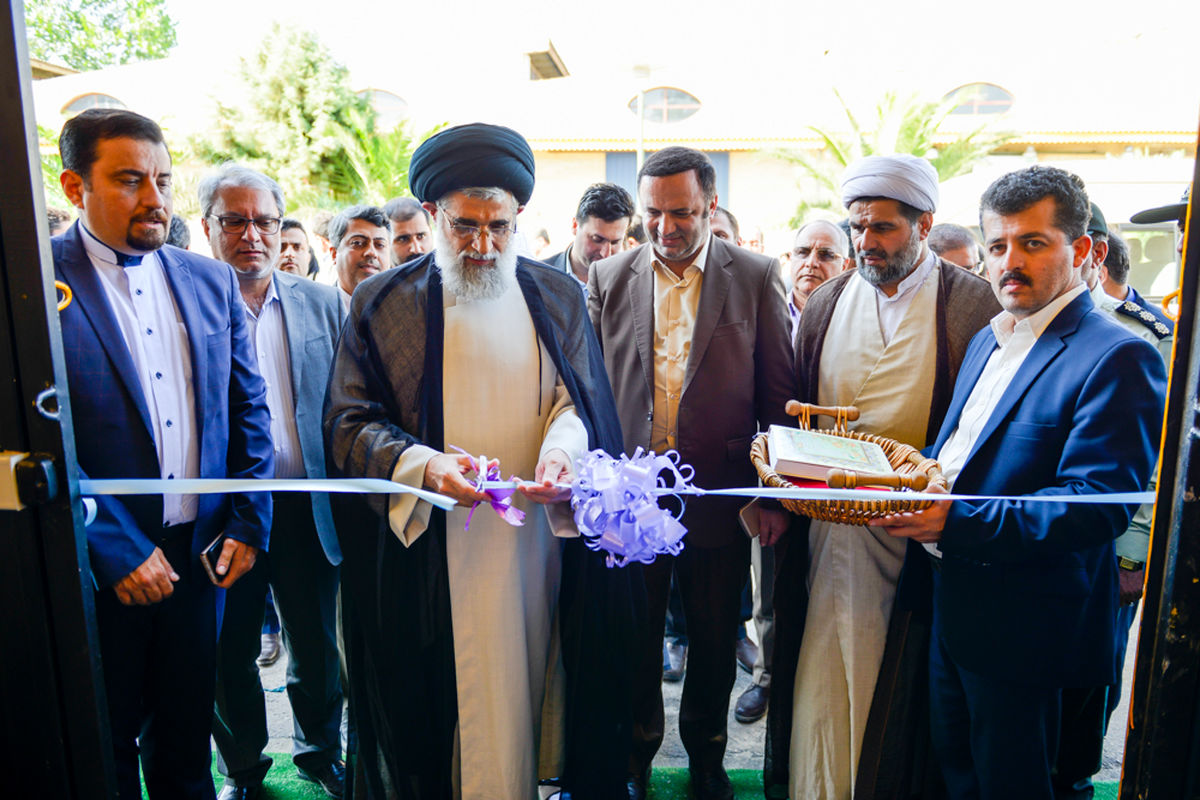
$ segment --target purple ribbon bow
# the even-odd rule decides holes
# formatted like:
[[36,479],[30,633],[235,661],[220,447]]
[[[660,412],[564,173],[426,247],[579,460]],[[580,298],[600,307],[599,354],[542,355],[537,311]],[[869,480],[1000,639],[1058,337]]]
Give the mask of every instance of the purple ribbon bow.
[[658,554],[677,555],[683,548],[682,539],[687,530],[676,517],[658,506],[658,495],[695,492],[690,483],[695,473],[691,466],[679,464],[680,456],[674,449],[661,456],[638,448],[632,457],[613,458],[599,449],[583,455],[578,462],[578,477],[572,486],[571,502],[577,526],[589,549],[606,552],[607,567],[622,567],[635,562],[650,564]]
[[[484,481],[499,481],[501,473],[498,463],[489,467],[487,457],[481,456],[477,459],[461,448],[451,445],[452,449],[472,458],[477,477],[476,486],[477,491],[483,491],[489,498],[489,504],[503,520],[514,526],[523,526],[525,513],[512,505],[512,497],[516,488],[490,489],[483,490]],[[468,530],[473,515],[480,502],[476,501],[470,508],[463,530]],[[517,481],[516,477],[512,476],[509,481]]]

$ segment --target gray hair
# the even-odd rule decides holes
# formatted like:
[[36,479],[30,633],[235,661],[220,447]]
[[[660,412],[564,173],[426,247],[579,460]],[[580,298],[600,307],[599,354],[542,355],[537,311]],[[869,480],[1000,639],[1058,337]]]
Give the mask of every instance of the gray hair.
[[927,240],[927,245],[934,253],[940,256],[946,251],[958,248],[972,248],[977,260],[981,257],[981,247],[972,232],[966,227],[952,223],[940,223],[931,227]]
[[809,227],[816,225],[822,225],[826,226],[833,236],[835,245],[842,257],[847,258],[850,256],[850,240],[840,225],[836,222],[824,219],[816,219],[805,222],[797,230],[793,238],[793,242],[800,236],[803,231]]
[[389,220],[397,222],[406,222],[419,214],[423,214],[427,223],[431,223],[431,217],[429,213],[417,200],[407,197],[399,197],[389,200],[381,209]]
[[368,205],[355,205],[341,211],[330,220],[328,227],[328,239],[332,247],[337,248],[345,235],[351,220],[364,220],[384,230],[389,230],[389,220],[379,207]]
[[208,174],[202,179],[198,187],[199,200],[203,217],[210,217],[218,191],[227,188],[246,188],[266,191],[271,194],[275,202],[280,216],[284,215],[285,203],[283,191],[276,181],[260,172],[232,162],[225,162],[216,171]]

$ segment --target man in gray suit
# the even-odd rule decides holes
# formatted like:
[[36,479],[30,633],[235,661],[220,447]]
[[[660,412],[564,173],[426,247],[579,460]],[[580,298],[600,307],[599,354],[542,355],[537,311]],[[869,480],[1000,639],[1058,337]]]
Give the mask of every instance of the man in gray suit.
[[[327,494],[276,493],[270,553],[261,552],[254,568],[227,594],[218,650],[216,713],[213,732],[218,748],[218,767],[226,778],[220,800],[260,797],[262,781],[272,762],[261,752],[267,743],[264,698],[256,666],[267,587],[273,587],[289,660],[287,688],[294,719],[293,759],[301,778],[318,782],[330,797],[341,797],[344,780],[339,738],[342,698],[335,627],[340,551]],[[275,453],[275,478],[325,478],[325,458],[321,427],[323,398],[344,313],[335,288],[274,270],[279,253],[284,200],[279,184],[261,173],[229,163],[203,180],[199,188],[203,227],[215,257],[234,266],[245,305],[252,341],[266,385]]]
[[[711,236],[710,221],[717,205],[714,166],[702,152],[671,146],[650,156],[639,172],[638,187],[649,244],[592,265],[588,288],[590,315],[600,341],[616,400],[626,449],[678,450],[684,463],[694,466],[696,485],[709,489],[753,485],[757,476],[748,456],[752,436],[772,423],[789,424],[783,407],[795,389],[784,289],[777,261]],[[689,659],[680,711],[680,735],[688,752],[694,794],[701,799],[734,797],[723,765],[729,699],[735,676],[734,648],[739,618],[739,601],[750,563],[750,542],[737,523],[739,500],[707,497],[689,499],[682,521],[688,530],[685,549],[678,557],[661,557],[644,568],[649,620],[635,665],[633,750],[629,797],[643,798],[652,760],[662,741],[665,724],[661,690],[663,622],[672,567],[676,573],[688,624]],[[787,515],[777,509],[758,511],[759,527],[771,544],[787,524]]]

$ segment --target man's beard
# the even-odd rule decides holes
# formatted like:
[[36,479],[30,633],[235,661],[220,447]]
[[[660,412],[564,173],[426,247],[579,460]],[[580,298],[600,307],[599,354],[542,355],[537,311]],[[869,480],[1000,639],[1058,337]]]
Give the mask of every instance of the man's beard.
[[[150,252],[158,249],[165,244],[169,228],[170,216],[159,212],[149,212],[131,220],[126,239],[126,244],[136,252]],[[140,222],[148,222],[157,221],[162,223],[161,227],[151,229],[152,232],[140,235],[134,234],[134,224]]]
[[[505,250],[495,246],[486,256],[468,246],[457,252],[454,244],[448,240],[439,225],[434,228],[435,256],[436,263],[442,273],[444,287],[458,298],[466,301],[495,299],[503,295],[514,282],[517,259],[517,254],[511,239]],[[471,264],[465,260],[465,256],[490,260],[492,264],[482,267]]]
[[[911,237],[907,244],[893,255],[890,256],[880,248],[866,251],[858,250],[855,255],[859,273],[866,280],[874,286],[880,286],[898,283],[912,272],[921,250],[921,241],[918,228],[914,225],[911,229]],[[886,262],[881,266],[874,266],[865,262],[865,256],[883,257]]]

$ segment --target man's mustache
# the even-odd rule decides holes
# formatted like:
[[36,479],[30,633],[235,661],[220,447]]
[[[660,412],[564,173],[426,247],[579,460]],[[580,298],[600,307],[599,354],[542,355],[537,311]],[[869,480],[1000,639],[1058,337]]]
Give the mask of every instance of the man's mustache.
[[133,217],[133,222],[157,222],[165,224],[169,224],[169,217],[162,212],[158,211],[154,211],[141,215]]
[[1031,280],[1022,273],[1014,271],[1010,271],[1002,274],[999,281],[1000,285],[1002,285],[1010,281],[1020,283],[1028,286],[1031,285]]

